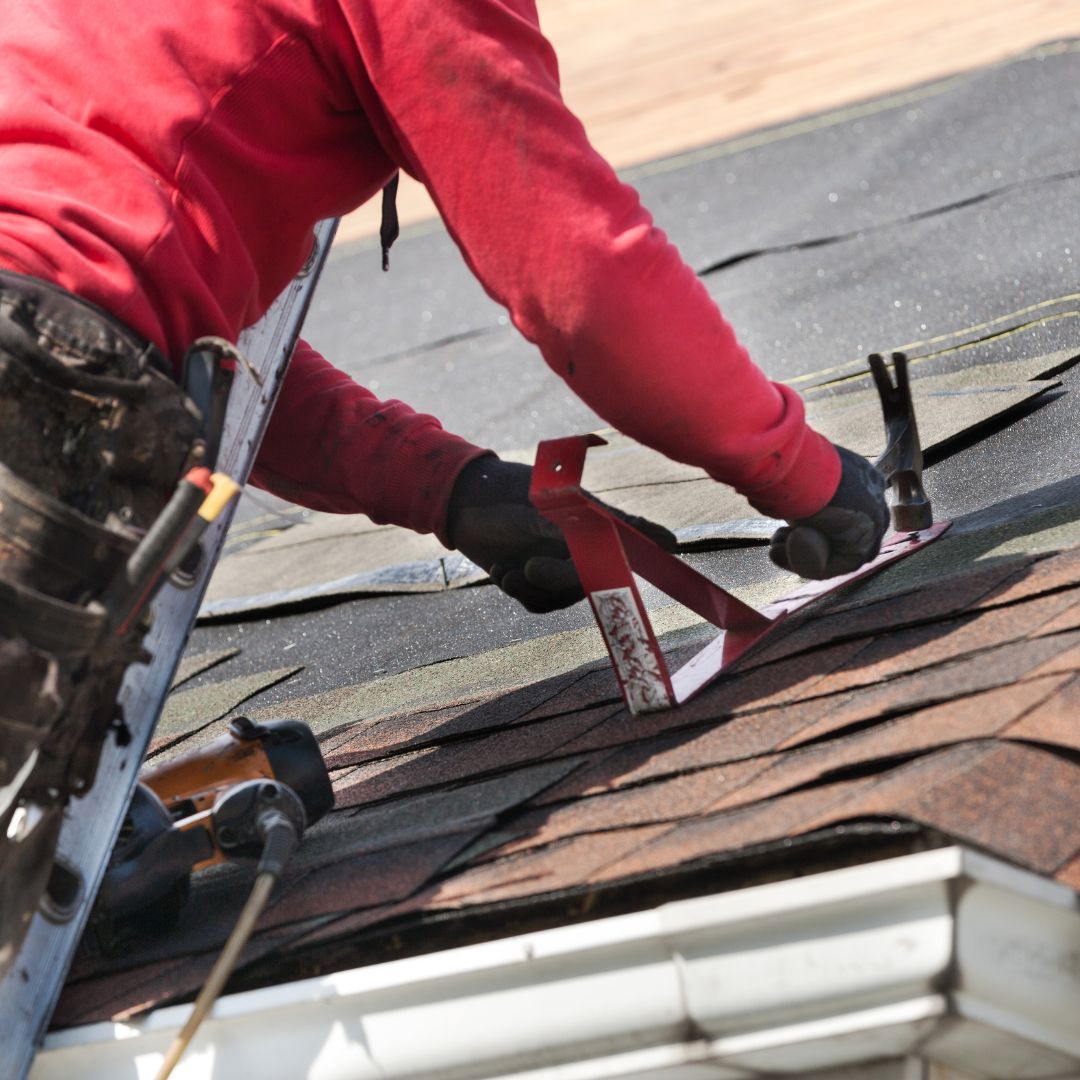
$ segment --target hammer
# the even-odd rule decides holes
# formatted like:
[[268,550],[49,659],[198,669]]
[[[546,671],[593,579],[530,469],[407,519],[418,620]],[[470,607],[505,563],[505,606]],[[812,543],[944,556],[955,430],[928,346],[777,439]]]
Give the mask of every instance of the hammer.
[[894,528],[897,533],[910,533],[929,528],[933,523],[931,504],[922,484],[923,459],[908,378],[906,354],[893,351],[891,357],[896,380],[894,385],[885,361],[879,353],[871,354],[867,359],[881,401],[887,440],[886,450],[874,463],[894,491],[892,514]]

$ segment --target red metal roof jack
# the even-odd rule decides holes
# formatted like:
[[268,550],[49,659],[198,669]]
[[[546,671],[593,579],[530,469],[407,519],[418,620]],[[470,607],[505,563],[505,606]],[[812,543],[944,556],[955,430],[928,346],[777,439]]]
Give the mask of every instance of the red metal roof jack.
[[[606,442],[594,434],[545,441],[539,444],[530,495],[536,507],[561,528],[606,644],[628,708],[632,714],[661,710],[686,702],[795,611],[926,546],[949,529],[949,522],[933,523],[930,505],[921,484],[922,458],[903,353],[894,353],[895,387],[879,354],[869,358],[875,384],[881,396],[889,445],[877,463],[895,490],[893,517],[896,532],[885,541],[879,556],[856,571],[825,581],[808,582],[796,592],[757,611],[706,578],[588,496],[580,485],[587,449]],[[635,582],[634,572],[723,631],[679,670],[670,672]]]

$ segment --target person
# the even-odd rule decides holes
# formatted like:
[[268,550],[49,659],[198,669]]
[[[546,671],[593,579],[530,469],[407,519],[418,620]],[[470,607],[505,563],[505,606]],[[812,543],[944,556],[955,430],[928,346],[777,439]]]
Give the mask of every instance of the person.
[[[624,434],[741,491],[761,513],[790,522],[773,540],[772,557],[788,569],[827,578],[874,557],[888,522],[881,477],[864,459],[834,446],[807,426],[800,398],[757,368],[698,279],[588,138],[561,98],[556,57],[540,28],[534,0],[143,0],[119,9],[107,0],[29,0],[6,11],[0,35],[0,481],[34,490],[103,543],[147,529],[188,462],[199,415],[177,386],[190,345],[209,335],[231,340],[263,314],[308,258],[315,222],[348,212],[378,194],[401,169],[425,184],[472,272],[575,394]],[[528,467],[503,461],[399,401],[380,401],[301,341],[296,347],[251,477],[253,483],[304,506],[430,531],[486,568],[504,591],[538,612],[570,604],[582,595],[558,532],[528,504]],[[95,659],[81,652],[55,668],[57,650],[35,639],[11,590],[76,606],[95,594],[113,563],[104,558],[74,582],[56,571],[56,561],[24,560],[10,589],[0,579],[0,685],[20,687],[25,723],[7,722],[3,739],[48,748],[65,713],[65,678]],[[111,659],[102,693],[114,684],[127,656]],[[0,783],[9,783],[26,755],[12,752]]]

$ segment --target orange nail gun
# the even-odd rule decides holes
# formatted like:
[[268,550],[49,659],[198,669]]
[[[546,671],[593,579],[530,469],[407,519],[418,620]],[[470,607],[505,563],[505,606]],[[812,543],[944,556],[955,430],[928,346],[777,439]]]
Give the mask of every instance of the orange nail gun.
[[333,795],[328,772],[313,733],[303,722],[288,720],[256,724],[244,716],[231,720],[227,733],[199,749],[143,771],[104,877],[84,944],[90,952],[111,952],[135,933],[165,930],[175,923],[189,894],[191,873],[231,859],[258,859],[262,849],[262,827],[268,813],[286,813],[299,835],[332,809]]

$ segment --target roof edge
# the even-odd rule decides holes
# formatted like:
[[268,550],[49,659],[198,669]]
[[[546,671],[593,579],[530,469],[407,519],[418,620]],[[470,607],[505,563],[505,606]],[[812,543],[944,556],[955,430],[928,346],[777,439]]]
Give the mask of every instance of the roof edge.
[[[705,1061],[733,1077],[765,1073],[794,1075],[910,1053],[986,1075],[1036,1080],[1080,1069],[1080,962],[1080,904],[1073,890],[989,857],[955,846],[706,897],[668,903],[654,909],[390,962],[224,997],[214,1007],[177,1075],[189,1078],[240,1074],[264,1064],[267,1075],[457,1080],[499,1076],[531,1080],[595,1080],[644,1072],[654,1077]],[[36,1060],[30,1080],[78,1075],[86,1080],[153,1071],[191,1006],[160,1008],[134,1024],[101,1023],[50,1034]]]

